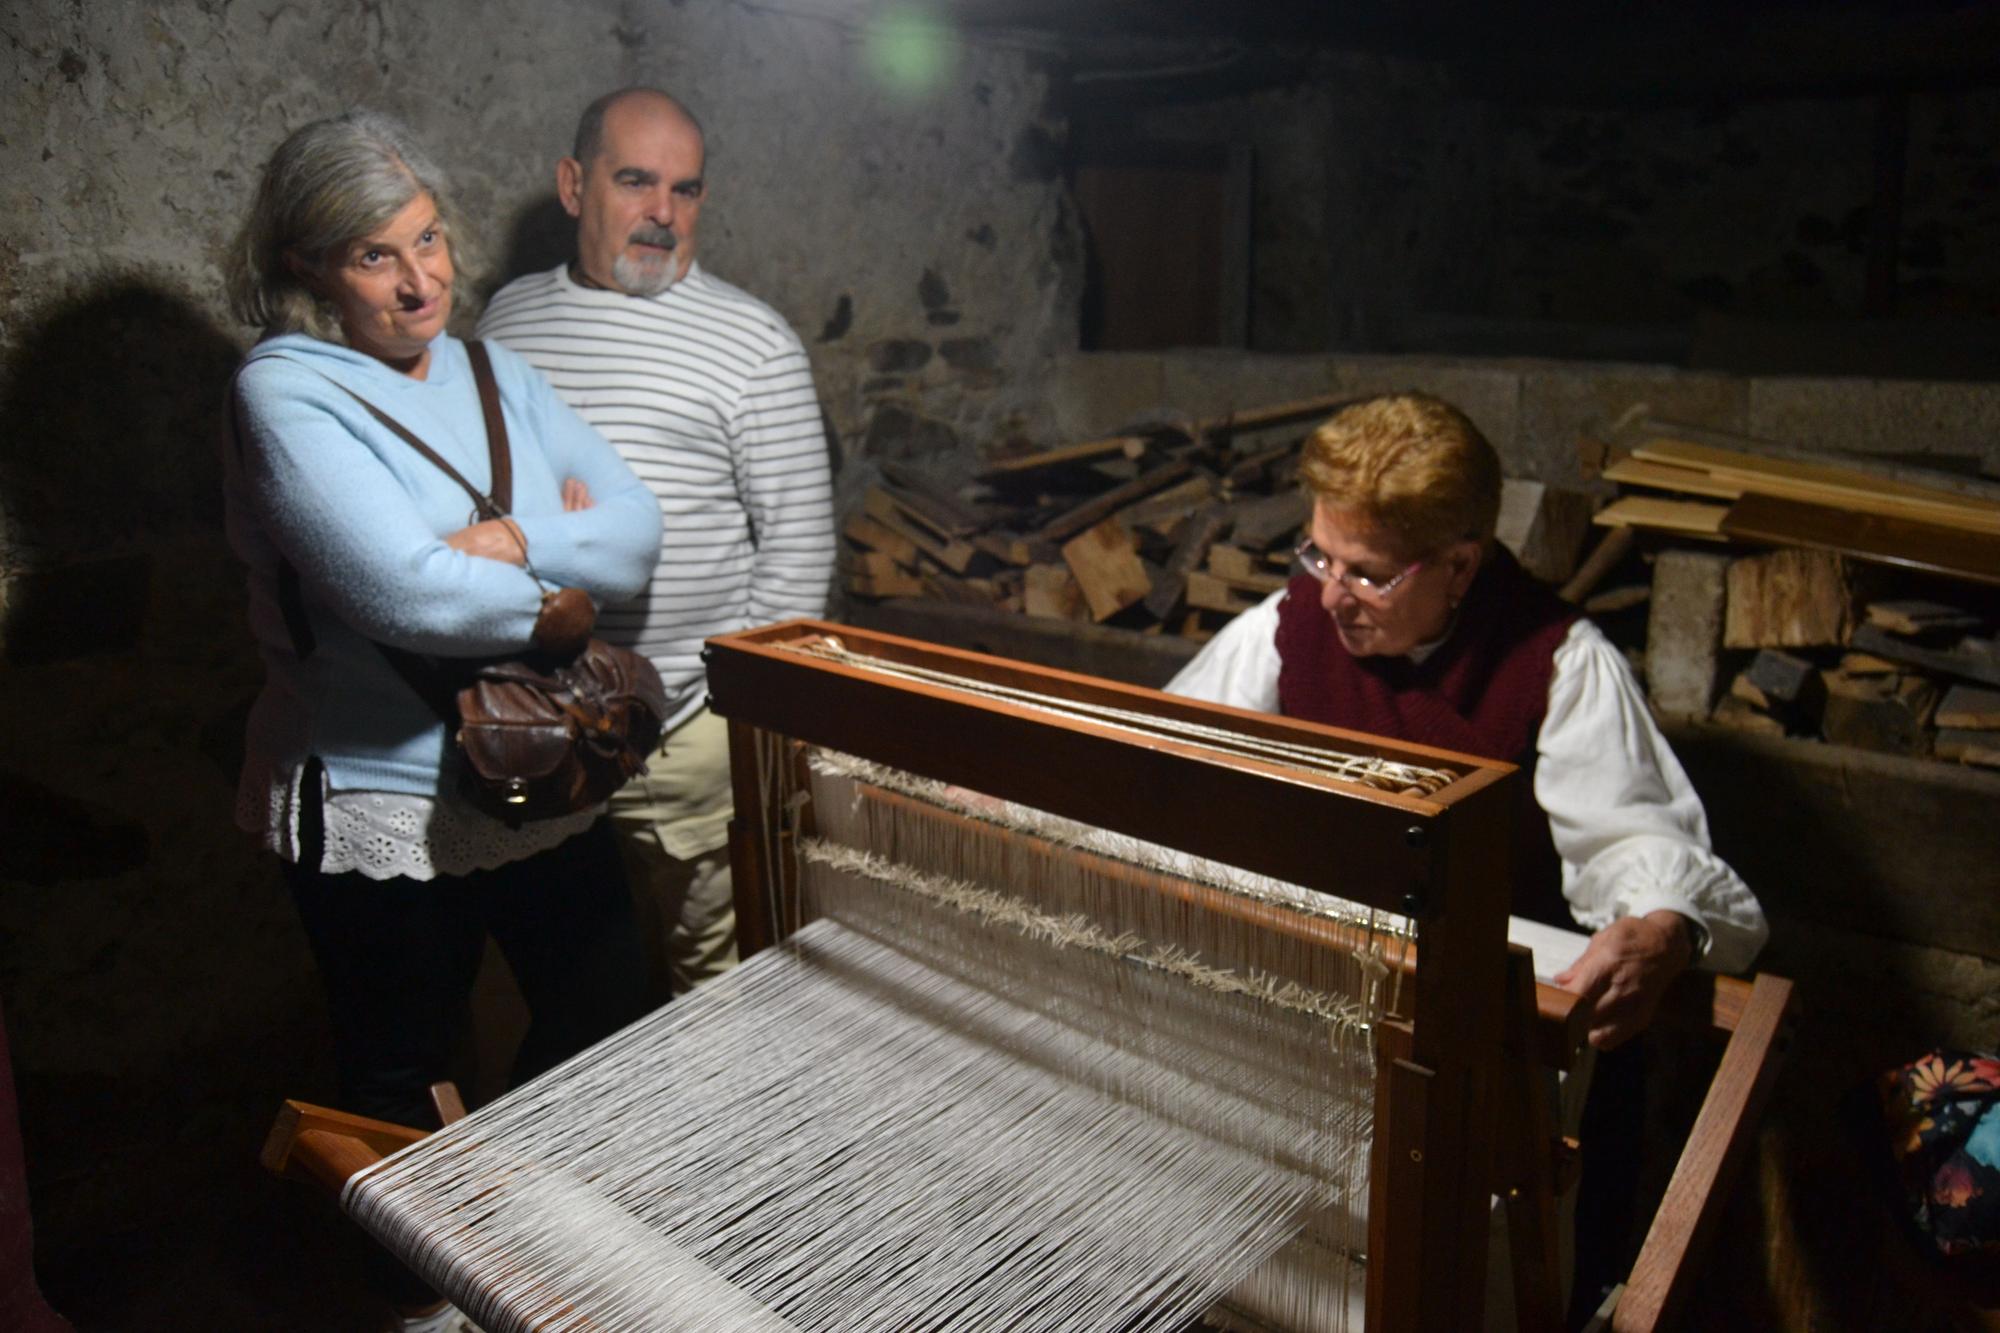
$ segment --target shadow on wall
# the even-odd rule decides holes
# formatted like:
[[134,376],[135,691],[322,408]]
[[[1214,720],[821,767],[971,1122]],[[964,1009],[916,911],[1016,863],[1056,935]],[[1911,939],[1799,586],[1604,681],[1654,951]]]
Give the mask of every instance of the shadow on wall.
[[203,311],[179,293],[133,278],[57,306],[31,325],[7,368],[0,413],[14,441],[0,456],[0,574],[10,575],[0,639],[10,665],[32,665],[130,648],[138,638],[154,572],[148,539],[188,525],[220,525],[219,407],[240,348]]
[[[171,530],[218,525],[220,504],[217,409],[239,350],[205,313],[181,295],[136,278],[59,305],[31,325],[7,368],[0,410],[15,443],[0,454],[0,647],[6,668],[25,668],[131,652],[139,646],[159,578],[157,540]],[[0,841],[0,876],[33,885],[113,875],[145,861],[148,841],[143,826],[100,802],[46,788],[35,774],[0,772],[0,797],[15,816],[16,834]],[[49,698],[43,706],[89,716],[88,701]]]
[[220,538],[221,411],[239,345],[191,296],[141,275],[95,286],[22,319],[0,385],[0,415],[11,435],[0,462],[0,955],[43,1290],[82,1329],[285,1328],[307,1333],[367,1326],[370,1314],[333,1221],[308,1212],[256,1167],[256,1146],[281,1098],[331,1086],[324,1016],[305,942],[267,862],[229,820],[245,701],[261,674],[243,624],[243,581]]
[[515,213],[504,255],[498,268],[480,285],[483,296],[488,299],[508,282],[528,274],[542,272],[569,261],[575,253],[576,221],[567,214],[556,195],[550,193],[533,200]]

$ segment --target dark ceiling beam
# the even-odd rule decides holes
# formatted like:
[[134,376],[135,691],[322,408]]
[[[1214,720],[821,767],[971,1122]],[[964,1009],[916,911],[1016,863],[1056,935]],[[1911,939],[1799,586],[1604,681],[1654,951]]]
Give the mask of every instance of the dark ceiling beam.
[[1308,76],[1313,52],[1367,53],[1447,65],[1468,95],[1535,105],[1632,105],[1840,95],[2000,85],[2000,0],[1683,0],[1607,4],[1602,0],[939,0],[939,10],[966,31],[1036,33],[1057,47],[1078,77],[1074,92],[1107,109],[1239,95]]
[[1920,91],[2000,84],[2000,5],[1987,4],[1947,13],[1891,13],[1855,10],[1693,16],[1697,21],[1665,18],[1637,27],[1588,31],[1563,40],[1521,44],[1452,62],[1459,86],[1467,93],[1502,101],[1547,105],[1679,104],[1793,97],[1870,95],[1887,91]]

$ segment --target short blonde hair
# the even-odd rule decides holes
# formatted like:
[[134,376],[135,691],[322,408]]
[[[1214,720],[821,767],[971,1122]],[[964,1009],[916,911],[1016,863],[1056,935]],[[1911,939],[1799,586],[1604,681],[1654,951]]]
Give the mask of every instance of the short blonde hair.
[[1394,534],[1414,556],[1457,540],[1490,541],[1496,525],[1501,485],[1500,461],[1490,443],[1462,411],[1427,394],[1408,392],[1377,396],[1348,405],[1312,433],[1306,441],[1299,480],[1314,499],[1336,508],[1358,510]]
[[345,246],[391,221],[420,194],[430,194],[455,267],[454,304],[465,294],[474,262],[457,222],[444,176],[401,123],[372,111],[356,110],[308,124],[287,137],[266,165],[249,213],[232,244],[226,270],[231,308],[239,318],[268,334],[301,332],[327,341],[344,342],[336,313],[286,261],[294,257],[310,270],[319,271]]

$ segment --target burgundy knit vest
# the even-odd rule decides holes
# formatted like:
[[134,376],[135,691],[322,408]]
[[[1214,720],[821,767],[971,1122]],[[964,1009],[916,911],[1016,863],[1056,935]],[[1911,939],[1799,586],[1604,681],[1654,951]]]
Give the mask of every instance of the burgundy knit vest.
[[1279,698],[1284,715],[1514,763],[1524,770],[1516,784],[1515,914],[1574,928],[1560,891],[1560,867],[1546,818],[1532,797],[1537,741],[1554,669],[1553,655],[1578,617],[1576,610],[1527,576],[1505,548],[1495,546],[1482,564],[1448,639],[1420,665],[1405,657],[1354,657],[1346,650],[1319,599],[1319,584],[1308,575],[1295,575],[1280,606],[1276,643],[1280,655]]

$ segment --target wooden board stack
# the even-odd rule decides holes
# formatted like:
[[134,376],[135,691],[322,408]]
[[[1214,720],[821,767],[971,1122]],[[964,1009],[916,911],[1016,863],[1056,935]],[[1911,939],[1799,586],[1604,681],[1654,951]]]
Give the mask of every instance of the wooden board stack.
[[[1262,407],[1202,421],[1160,424],[1000,461],[962,488],[947,487],[917,468],[891,462],[843,528],[842,585],[852,599],[923,598],[1204,640],[1235,615],[1285,585],[1311,510],[1295,479],[1303,435],[1350,399],[1331,396]],[[1503,500],[1500,536],[1531,571],[1553,582],[1568,576],[1588,526],[1590,499],[1536,483],[1509,481]]]
[[1734,544],[1719,587],[1723,679],[1711,720],[1753,732],[1808,736],[1879,751],[2000,768],[2000,642],[1994,635],[2000,609],[2000,503],[1979,483],[1925,485],[1893,472],[1867,472],[1798,456],[1768,457],[1644,430],[1598,460],[1600,475],[1628,490],[1595,517],[1601,526],[1644,529],[1711,548]]
[[1953,488],[1943,477],[1929,485],[1858,467],[1740,451],[1649,432],[1623,450],[1609,450],[1599,469],[1602,478],[1641,492],[1625,494],[1595,515],[1595,523],[1614,528],[1629,526],[1698,539],[1799,547],[1834,552],[1860,560],[2000,585],[2000,501],[1987,486],[1969,483]]

